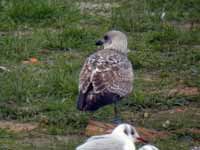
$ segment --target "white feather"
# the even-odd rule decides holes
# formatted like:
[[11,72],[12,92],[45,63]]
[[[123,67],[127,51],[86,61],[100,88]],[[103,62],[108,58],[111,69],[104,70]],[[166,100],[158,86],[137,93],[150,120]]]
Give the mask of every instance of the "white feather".
[[[111,134],[107,134],[98,136],[94,136],[90,138],[83,144],[77,147],[76,150],[136,150],[135,147],[134,140],[135,142],[137,137],[138,138],[139,136],[135,129],[131,126],[127,124],[121,124],[115,128]],[[135,131],[134,135],[130,134],[132,133],[125,134],[124,130],[127,129],[128,127],[128,129],[133,128]],[[127,130],[127,132],[131,132],[131,130]]]
[[139,150],[160,150],[158,148],[152,145],[148,144],[149,145],[145,145],[138,149]]

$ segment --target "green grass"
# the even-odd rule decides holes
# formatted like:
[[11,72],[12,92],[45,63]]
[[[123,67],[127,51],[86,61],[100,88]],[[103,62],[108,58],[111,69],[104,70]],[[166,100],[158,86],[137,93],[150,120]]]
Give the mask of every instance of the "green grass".
[[[41,27],[39,26],[46,27],[44,26],[50,27],[55,26],[57,27],[64,26],[68,23],[77,22],[80,18],[78,11],[79,12],[70,1],[59,1],[49,0],[45,1],[39,0],[24,0],[20,1],[16,0],[10,0],[8,1],[2,0],[1,5],[2,8],[0,12],[2,14],[1,17],[2,22],[0,24],[0,29],[5,30],[11,30],[20,28],[24,29],[28,29],[33,27],[36,28]],[[71,14],[75,14],[74,16]]]
[[[59,0],[61,1],[49,0],[45,1],[41,0],[0,0],[0,66],[6,66],[10,71],[6,71],[0,70],[0,120],[14,120],[20,122],[36,122],[40,124],[40,128],[30,133],[25,132],[17,134],[8,131],[4,129],[0,129],[0,149],[66,149],[71,150],[84,141],[85,137],[81,135],[86,126],[91,114],[79,112],[76,108],[76,100],[78,92],[78,78],[80,70],[86,57],[95,51],[95,41],[101,37],[103,33],[111,29],[121,30],[127,34],[131,51],[129,54],[129,58],[132,62],[135,73],[134,92],[120,104],[121,116],[125,122],[133,122],[137,125],[155,129],[173,131],[175,134],[165,139],[158,139],[153,142],[162,149],[168,150],[168,146],[174,146],[169,150],[183,149],[188,149],[193,145],[199,145],[198,135],[189,133],[180,133],[175,129],[184,128],[199,128],[199,120],[193,111],[200,106],[199,99],[199,95],[190,95],[179,94],[172,96],[168,95],[170,90],[179,87],[195,87],[200,88],[200,78],[199,74],[200,70],[200,58],[199,45],[200,29],[198,25],[188,28],[183,27],[183,23],[199,23],[199,2],[195,0],[189,1],[185,0],[172,2],[163,0],[155,1],[104,1],[120,5],[112,8],[112,12],[104,16],[100,15],[99,9],[94,14],[87,13],[81,13],[76,3],[69,0]],[[147,111],[151,113],[174,108],[178,106],[182,106],[190,108],[186,113],[174,115],[167,114],[164,118],[162,115],[154,115],[149,118],[141,118],[142,114]],[[112,122],[113,116],[113,106],[107,106],[95,112],[94,117],[98,120],[108,122]],[[33,64],[29,64],[23,63],[31,58],[37,58],[40,62]],[[72,137],[77,135],[76,139],[60,140],[55,136],[66,136]],[[185,135],[189,135],[194,140],[185,142],[181,140]],[[166,129],[161,124],[167,120],[171,120],[171,124]],[[44,136],[46,140],[42,142],[37,146],[33,143]],[[161,20],[161,13],[166,12],[165,18]],[[107,8],[102,8],[102,12],[108,12]],[[149,122],[147,127],[144,122]],[[36,135],[39,133],[43,134],[40,136]]]

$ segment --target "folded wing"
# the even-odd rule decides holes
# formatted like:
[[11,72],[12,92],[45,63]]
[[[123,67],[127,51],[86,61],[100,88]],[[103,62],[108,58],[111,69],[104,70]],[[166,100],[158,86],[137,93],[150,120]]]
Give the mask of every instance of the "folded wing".
[[[133,83],[133,73],[132,66],[126,55],[123,54],[119,52],[117,52],[113,50],[102,50],[90,56],[86,61],[81,71],[79,81],[79,95],[81,95],[82,96],[78,99],[82,99],[82,103],[88,103],[88,101],[98,101],[98,99],[103,99],[103,95],[108,97],[108,99],[113,99],[110,97],[115,96],[123,97],[126,96],[132,91],[133,86],[132,81]],[[104,97],[104,100],[106,100],[106,97]],[[113,102],[109,102],[107,103],[111,103]]]

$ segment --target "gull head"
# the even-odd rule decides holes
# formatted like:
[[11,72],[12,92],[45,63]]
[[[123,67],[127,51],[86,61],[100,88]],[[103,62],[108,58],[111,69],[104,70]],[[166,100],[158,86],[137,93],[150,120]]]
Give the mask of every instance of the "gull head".
[[127,54],[129,51],[129,49],[127,47],[128,43],[127,40],[127,36],[123,33],[119,31],[113,30],[110,31],[106,33],[105,33],[104,37],[96,42],[96,45],[103,45],[104,49],[110,49],[117,50],[123,53]]
[[113,131],[112,134],[118,136],[123,136],[125,138],[130,140],[135,143],[136,142],[140,142],[147,143],[147,141],[140,137],[135,128],[132,126],[128,124],[122,124],[118,125]]
[[138,149],[139,150],[160,150],[158,148],[152,145],[148,144],[146,145],[145,145]]

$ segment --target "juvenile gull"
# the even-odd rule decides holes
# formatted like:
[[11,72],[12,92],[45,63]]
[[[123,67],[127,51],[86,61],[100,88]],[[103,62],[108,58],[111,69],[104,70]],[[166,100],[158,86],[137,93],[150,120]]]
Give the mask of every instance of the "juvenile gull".
[[94,111],[106,105],[114,103],[115,105],[114,109],[115,113],[115,121],[118,122],[117,104],[120,99],[130,94],[133,88],[133,71],[131,63],[127,57],[128,50],[127,45],[127,38],[125,34],[119,31],[112,30],[106,33],[102,39],[96,42],[96,45],[103,45],[103,49],[102,49],[91,55],[87,58],[83,67],[80,73],[79,80],[79,94],[77,104],[77,108],[82,111]]
[[76,150],[136,150],[134,142],[145,142],[145,140],[140,137],[134,127],[128,124],[121,124],[116,127],[111,134],[107,134],[98,136],[94,136],[90,138],[83,144],[77,147]]

